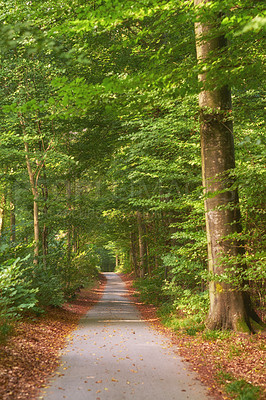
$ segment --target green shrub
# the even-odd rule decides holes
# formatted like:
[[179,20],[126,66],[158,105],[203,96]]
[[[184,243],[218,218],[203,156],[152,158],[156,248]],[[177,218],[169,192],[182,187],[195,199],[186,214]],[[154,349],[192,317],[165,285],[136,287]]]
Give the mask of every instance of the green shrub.
[[65,300],[62,281],[60,276],[58,272],[53,265],[49,264],[45,266],[40,262],[35,268],[34,279],[33,283],[35,288],[38,290],[37,294],[37,298],[40,305],[45,306],[49,306],[49,305],[57,307],[63,304]]
[[65,261],[61,265],[61,277],[65,295],[68,297],[74,296],[77,289],[81,287],[86,287],[90,286],[91,282],[98,276],[100,270],[98,266],[99,260],[99,256],[97,255],[92,247],[88,246],[84,251],[78,254],[69,262]]
[[163,272],[158,269],[152,276],[147,276],[141,280],[141,278],[135,281],[134,285],[140,293],[140,298],[142,302],[155,305],[156,306],[160,305],[167,300],[167,296],[163,292],[162,288],[163,280],[162,276]]
[[181,255],[169,253],[163,257],[163,264],[170,270],[168,279],[176,285],[181,286],[184,288],[193,289],[201,286],[202,280],[202,275],[206,270],[205,266],[201,263],[197,262],[194,260],[192,261],[184,256],[179,256]]
[[31,310],[36,309],[38,288],[33,288],[32,269],[27,264],[29,256],[23,259],[18,258],[16,259],[11,259],[4,263],[0,268],[0,323],[1,321],[0,336],[3,338],[8,334],[15,320],[16,320],[25,312]]
[[173,280],[169,282],[166,280],[162,289],[164,294],[168,296],[171,300],[173,307],[176,311],[188,316],[189,315],[197,315],[199,319],[204,319],[208,310],[209,304],[209,298],[208,291],[201,292],[194,290],[188,289],[184,289],[179,285],[177,285]]

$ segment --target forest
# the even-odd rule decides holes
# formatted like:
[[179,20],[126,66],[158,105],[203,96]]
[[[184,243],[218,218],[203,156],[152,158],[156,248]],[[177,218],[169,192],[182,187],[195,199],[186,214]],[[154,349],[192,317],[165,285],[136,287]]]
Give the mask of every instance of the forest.
[[124,0],[46,0],[40,1],[8,0],[0,2],[1,17],[0,36],[1,47],[0,100],[0,338],[6,338],[23,315],[42,314],[46,306],[59,307],[79,289],[90,285],[100,271],[114,271],[133,275],[142,301],[155,305],[168,324],[193,335],[204,330],[258,333],[265,325],[265,146],[263,105],[265,30],[266,20],[264,3],[259,0],[190,0]]

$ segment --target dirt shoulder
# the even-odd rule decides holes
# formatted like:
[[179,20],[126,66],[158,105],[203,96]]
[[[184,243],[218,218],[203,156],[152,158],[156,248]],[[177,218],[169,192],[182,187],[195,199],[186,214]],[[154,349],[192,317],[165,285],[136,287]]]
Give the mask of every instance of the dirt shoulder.
[[[208,340],[204,339],[201,333],[191,336],[175,332],[163,326],[156,314],[157,309],[152,305],[141,303],[136,290],[133,286],[133,277],[129,274],[120,274],[127,287],[129,295],[138,308],[143,318],[149,322],[152,326],[170,338],[172,342],[178,349],[179,354],[188,362],[193,370],[197,372],[201,380],[208,388],[211,394],[218,400],[223,399],[223,400],[232,399],[224,390],[224,383],[229,383],[226,379],[230,374],[240,381],[242,379],[255,386],[260,386],[263,392],[261,398],[263,399],[266,393],[266,376],[265,363],[266,337],[265,333],[254,335],[238,334],[232,333],[228,339],[212,339]],[[244,397],[251,399],[253,397]]]
[[98,282],[96,282],[95,287],[91,289],[82,289],[75,300],[67,303],[61,308],[48,308],[45,314],[37,318],[25,318],[17,324],[14,334],[6,343],[0,345],[0,398],[3,400],[32,400],[36,399],[40,388],[44,386],[47,378],[58,366],[59,356],[59,352],[65,345],[67,336],[75,329],[81,317],[101,298],[106,281],[106,277],[102,276]]

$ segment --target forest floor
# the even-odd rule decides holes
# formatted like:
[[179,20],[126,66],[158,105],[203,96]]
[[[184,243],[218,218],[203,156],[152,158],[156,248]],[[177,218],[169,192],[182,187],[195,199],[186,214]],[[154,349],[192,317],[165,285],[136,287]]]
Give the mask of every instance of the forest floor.
[[18,322],[11,337],[4,343],[0,344],[0,400],[32,400],[36,399],[40,388],[46,386],[46,381],[51,374],[55,371],[59,363],[59,356],[60,350],[66,345],[66,338],[77,326],[80,319],[101,297],[106,283],[106,278],[102,275],[100,280],[96,282],[93,288],[89,289],[81,289],[76,298],[59,308],[55,308],[49,307],[44,314],[37,318],[28,317]]
[[[101,297],[105,284],[105,280],[103,276],[93,289],[82,289],[76,299],[66,304],[61,308],[48,308],[45,314],[37,318],[26,318],[18,323],[12,336],[4,343],[0,344],[0,399],[5,400],[36,400],[40,388],[46,386],[46,380],[58,366],[59,358],[59,353],[66,343],[66,338],[76,327],[80,319]],[[208,387],[215,399],[232,399],[224,390],[224,384],[229,383],[232,376],[239,380],[244,380],[255,386],[260,386],[265,394],[265,387],[266,377],[263,363],[265,359],[265,344],[266,338],[265,334],[251,335],[232,334],[226,339],[204,339],[202,334],[191,336],[172,331],[166,328],[160,323],[154,306],[143,304],[139,301],[137,293],[133,286],[133,278],[129,275],[121,275],[128,288],[128,295],[134,302],[144,318],[155,328],[171,339],[181,355],[199,375],[201,379]],[[241,399],[254,399],[251,397],[241,397]]]
[[127,287],[129,295],[136,305],[141,313],[142,317],[151,323],[155,328],[163,333],[170,338],[173,344],[178,347],[179,354],[190,364],[192,369],[197,372],[201,380],[208,386],[210,393],[218,399],[229,399],[236,398],[240,400],[250,400],[257,399],[253,393],[252,389],[246,388],[242,390],[241,397],[237,397],[236,393],[232,398],[225,390],[225,386],[233,380],[240,382],[235,385],[237,393],[241,392],[241,382],[245,381],[251,385],[256,387],[260,387],[261,392],[260,399],[266,399],[266,370],[265,366],[266,354],[266,333],[264,332],[254,335],[232,333],[226,338],[215,338],[209,337],[207,340],[200,332],[193,336],[166,328],[160,321],[157,315],[157,309],[153,305],[147,304],[143,304],[139,299],[138,292],[133,286],[133,277],[129,274],[120,274]]

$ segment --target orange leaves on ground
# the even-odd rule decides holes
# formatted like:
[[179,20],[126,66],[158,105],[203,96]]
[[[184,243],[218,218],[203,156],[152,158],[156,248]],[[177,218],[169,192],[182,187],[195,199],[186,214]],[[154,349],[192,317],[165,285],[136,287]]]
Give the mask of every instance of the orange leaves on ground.
[[191,368],[198,373],[201,379],[209,388],[210,393],[217,399],[228,399],[228,395],[225,394],[222,387],[217,380],[217,376],[220,370],[231,374],[237,379],[243,379],[252,384],[260,387],[266,390],[265,353],[266,336],[265,332],[254,336],[243,334],[232,333],[230,337],[225,340],[221,340],[217,339],[213,341],[208,340],[204,340],[201,334],[194,336],[185,335],[180,333],[178,335],[161,324],[156,314],[156,309],[154,306],[141,303],[138,298],[138,294],[133,287],[133,278],[131,274],[122,274],[120,275],[127,287],[128,291],[126,295],[133,301],[138,308],[143,319],[152,324],[154,328],[169,337],[178,350],[180,355],[189,363]]
[[93,290],[82,290],[78,298],[70,303],[65,304],[62,308],[48,308],[45,314],[39,318],[32,319],[28,318],[18,323],[14,335],[5,343],[0,345],[0,396],[1,400],[26,400],[35,399],[38,393],[38,389],[45,386],[46,378],[57,368],[59,356],[59,351],[64,347],[66,338],[76,327],[81,316],[85,314],[90,307],[100,298],[104,287],[105,279],[101,278],[101,286],[97,285]]

